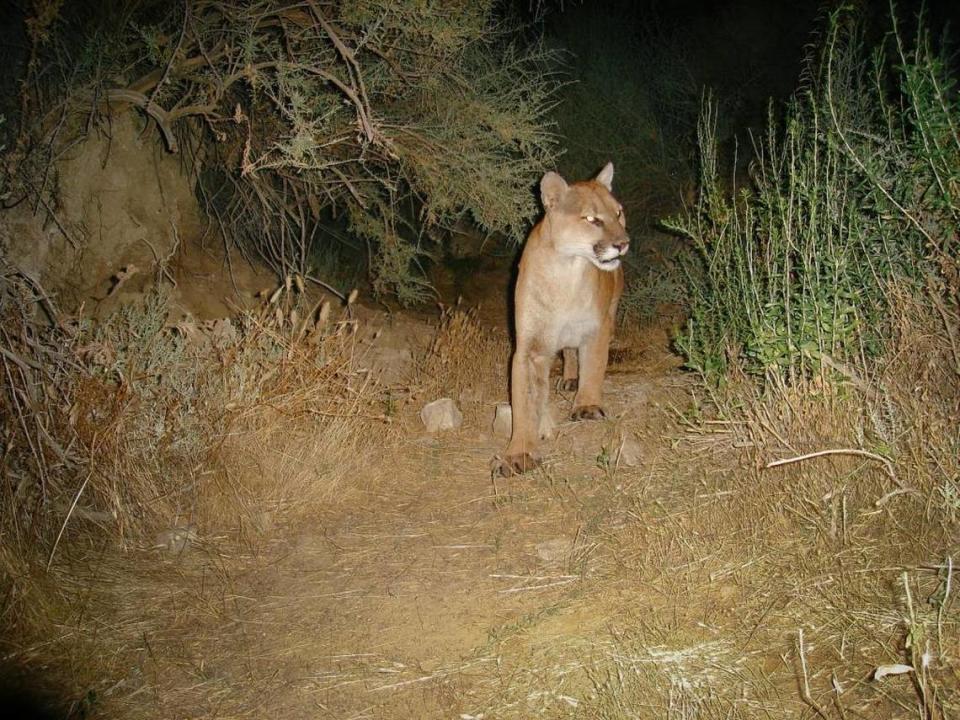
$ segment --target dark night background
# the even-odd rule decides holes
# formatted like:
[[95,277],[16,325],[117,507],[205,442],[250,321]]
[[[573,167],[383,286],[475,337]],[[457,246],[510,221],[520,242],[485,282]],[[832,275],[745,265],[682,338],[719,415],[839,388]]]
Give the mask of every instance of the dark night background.
[[[712,88],[737,111],[730,121],[741,128],[763,124],[768,99],[782,99],[794,91],[806,48],[810,45],[826,14],[840,4],[795,1],[733,0],[641,0],[547,1],[511,0],[504,4],[505,10],[531,24],[531,36],[543,35],[549,44],[567,50],[571,76],[580,81],[589,80],[589,68],[598,64],[612,71],[612,86],[657,83],[656,70],[642,62],[647,56],[631,54],[630,49],[656,47],[658,61],[666,62],[669,49],[679,50],[677,61],[686,66],[697,89]],[[0,57],[5,69],[0,84],[1,110],[8,119],[16,115],[16,92],[28,51],[23,21],[32,6],[22,0],[3,0],[0,10]],[[960,3],[944,0],[899,3],[894,6],[907,37],[920,10],[926,14],[928,27],[934,37],[956,26],[960,16]],[[844,5],[855,8],[867,21],[868,32],[875,40],[889,31],[890,3],[877,0],[862,0]],[[95,7],[108,16],[116,3],[67,2],[61,12],[68,22],[84,23],[96,14]],[[616,101],[609,94],[589,90],[595,101],[602,104]]]

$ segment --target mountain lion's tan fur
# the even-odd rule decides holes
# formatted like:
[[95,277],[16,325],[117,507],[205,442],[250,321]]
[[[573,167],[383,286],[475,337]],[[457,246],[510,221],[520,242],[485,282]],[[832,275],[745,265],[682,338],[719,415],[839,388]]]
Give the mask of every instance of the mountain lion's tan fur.
[[629,244],[622,207],[610,192],[614,168],[608,163],[595,179],[569,185],[557,174],[549,171],[539,183],[546,216],[532,229],[523,251],[515,293],[516,345],[511,372],[512,437],[503,457],[496,462],[501,475],[508,476],[534,468],[541,462],[536,448],[549,427],[548,405],[550,368],[559,350],[564,354],[563,383],[569,390],[577,386],[572,419],[602,419],[601,392],[619,298],[623,289],[623,272],[620,259],[626,252]]

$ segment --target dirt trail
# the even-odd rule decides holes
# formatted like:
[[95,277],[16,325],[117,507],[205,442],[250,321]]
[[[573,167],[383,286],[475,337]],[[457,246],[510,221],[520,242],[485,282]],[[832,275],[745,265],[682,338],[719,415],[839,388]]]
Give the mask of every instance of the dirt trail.
[[[413,436],[389,463],[397,465],[396,483],[382,488],[342,514],[322,520],[315,532],[300,536],[286,557],[272,567],[267,585],[277,604],[263,610],[269,615],[301,618],[274,640],[279,647],[296,648],[295,659],[318,676],[291,688],[281,705],[317,702],[336,717],[350,717],[363,711],[381,716],[448,717],[451,711],[468,714],[485,705],[484,691],[492,694],[498,684],[496,639],[543,613],[556,610],[593,571],[597,530],[609,520],[611,485],[604,471],[595,465],[606,434],[612,438],[613,421],[608,425],[563,427],[552,459],[564,465],[565,481],[556,483],[550,471],[494,487],[486,470],[501,441],[476,433],[438,439]],[[644,401],[636,396],[643,380],[634,375],[611,380],[612,410],[619,415]],[[305,641],[302,620],[313,617],[310,639]],[[646,419],[656,415],[656,410],[645,406],[639,413]]]
[[[110,690],[125,715],[152,717],[253,717],[408,718],[512,716],[502,702],[529,646],[516,638],[581,637],[585,629],[581,612],[559,621],[588,584],[597,582],[611,562],[609,535],[626,518],[632,486],[666,448],[661,430],[671,421],[666,405],[682,398],[669,354],[653,354],[644,372],[612,373],[607,380],[609,421],[559,424],[544,469],[519,479],[491,482],[489,462],[506,441],[491,434],[487,422],[470,419],[459,432],[433,437],[409,422],[401,440],[381,458],[390,474],[372,483],[358,477],[357,488],[305,526],[292,531],[277,530],[244,555],[223,555],[214,541],[203,551],[146,569],[139,582],[106,587],[104,607],[122,608],[120,616],[103,617],[104,633],[116,633],[119,671],[127,662],[126,679]],[[569,399],[554,395],[554,410],[558,418],[569,412]],[[606,622],[601,608],[595,608],[593,624]],[[540,634],[546,618],[560,624]],[[621,468],[616,453],[626,437]],[[571,701],[545,698],[547,707]]]
[[[662,479],[679,408],[688,404],[689,388],[667,346],[667,332],[659,328],[629,339],[630,357],[615,351],[605,385],[607,421],[558,424],[543,467],[521,478],[492,480],[489,462],[507,443],[491,431],[494,403],[474,404],[460,430],[435,436],[426,434],[416,414],[423,397],[406,407],[369,476],[349,479],[336,499],[293,527],[243,519],[240,535],[218,537],[204,527],[186,553],[173,557],[152,548],[125,551],[83,549],[61,560],[79,574],[72,620],[62,630],[68,668],[92,689],[77,708],[88,717],[399,718],[452,718],[565,716],[590,692],[588,652],[623,611],[624,599],[642,612],[664,605],[663,591],[624,580],[618,536],[637,523],[637,497],[649,505],[677,503],[676,489]],[[366,358],[394,370],[393,383],[427,347],[436,322],[401,312],[384,319],[361,309],[361,332],[384,340]],[[464,304],[482,307],[475,321],[506,333],[510,260],[502,258],[487,282],[466,282]],[[553,392],[553,415],[568,417],[573,394]],[[251,275],[243,284],[250,295],[262,280]],[[197,297],[229,295],[226,288]],[[202,305],[200,316],[219,311]]]
[[[224,537],[205,526],[185,553],[84,547],[57,556],[69,569],[76,596],[57,640],[72,686],[91,688],[79,703],[79,717],[172,718],[460,718],[577,718],[810,717],[812,703],[830,703],[841,686],[848,717],[889,717],[907,702],[864,680],[872,668],[901,659],[888,645],[902,627],[901,573],[955,552],[950,526],[924,525],[926,545],[906,542],[919,524],[902,524],[885,498],[904,504],[912,496],[892,491],[890,477],[868,465],[846,465],[842,473],[758,472],[757,459],[795,452],[786,443],[770,445],[761,457],[734,420],[704,417],[693,377],[678,371],[663,326],[622,340],[605,382],[607,421],[558,424],[542,467],[517,479],[492,480],[489,461],[507,443],[489,427],[505,380],[495,372],[474,378],[506,352],[506,344],[452,322],[445,347],[469,345],[471,362],[450,372],[485,385],[478,399],[461,397],[466,421],[460,430],[431,437],[416,417],[430,382],[409,384],[420,395],[398,408],[377,455],[355,476],[340,479],[337,498],[302,503],[293,520],[252,512]],[[409,367],[413,344],[423,352],[430,327],[411,315],[396,314],[371,334],[391,341],[379,350],[379,360]],[[296,447],[282,446],[251,463],[269,487],[284,486],[284,472],[298,473]],[[830,433],[830,420],[817,406],[793,427]],[[916,597],[935,597],[938,577],[924,569],[917,579]],[[569,415],[570,394],[552,394],[554,417]],[[928,628],[942,622],[934,606],[926,604]],[[800,677],[814,689],[806,700],[798,690]],[[815,436],[799,447],[824,446]],[[495,319],[505,308],[486,305]]]

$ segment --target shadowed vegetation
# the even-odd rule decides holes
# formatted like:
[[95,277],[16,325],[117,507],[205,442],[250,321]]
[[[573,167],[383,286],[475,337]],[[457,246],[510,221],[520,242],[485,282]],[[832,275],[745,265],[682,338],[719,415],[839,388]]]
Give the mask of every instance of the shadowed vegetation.
[[464,215],[482,229],[521,240],[535,209],[530,180],[552,163],[556,146],[547,116],[555,86],[555,54],[520,42],[517,24],[494,14],[496,3],[349,2],[143,2],[62,5],[39,1],[26,25],[32,46],[23,91],[17,158],[10,161],[22,175],[7,192],[49,200],[54,188],[43,168],[86,131],[114,113],[132,107],[144,115],[170,151],[183,153],[213,222],[226,240],[264,261],[281,276],[294,271],[309,279],[320,255],[337,239],[322,228],[333,221],[366,243],[371,284],[378,294],[394,294],[405,304],[430,298],[419,264],[442,229]]

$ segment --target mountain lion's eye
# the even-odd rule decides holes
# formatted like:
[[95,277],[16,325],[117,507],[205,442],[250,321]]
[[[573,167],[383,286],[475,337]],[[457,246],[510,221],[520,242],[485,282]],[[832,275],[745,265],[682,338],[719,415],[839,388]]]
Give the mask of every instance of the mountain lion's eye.
[[589,215],[584,217],[586,221],[597,226],[603,226],[603,220],[593,215]]
[[618,219],[622,217],[622,208],[618,208],[617,213],[617,217]]

